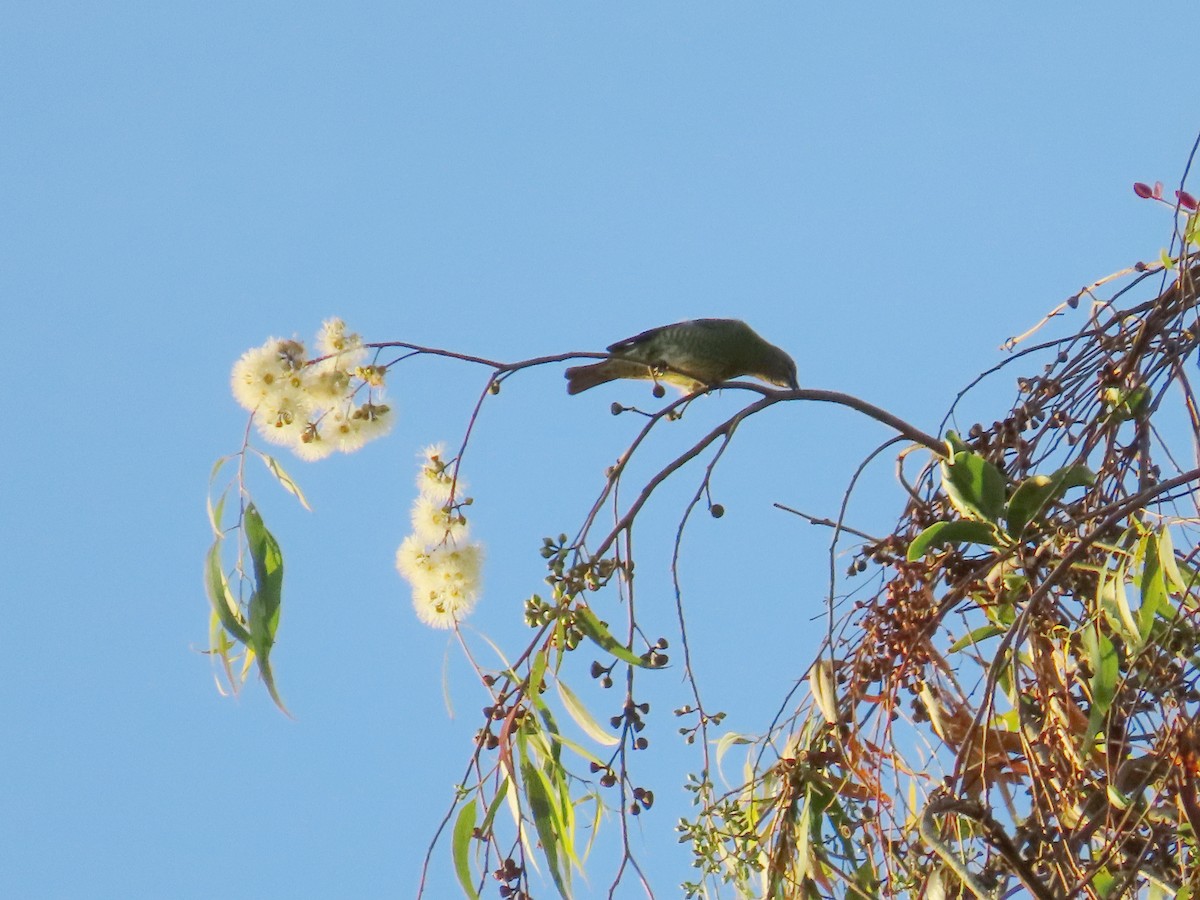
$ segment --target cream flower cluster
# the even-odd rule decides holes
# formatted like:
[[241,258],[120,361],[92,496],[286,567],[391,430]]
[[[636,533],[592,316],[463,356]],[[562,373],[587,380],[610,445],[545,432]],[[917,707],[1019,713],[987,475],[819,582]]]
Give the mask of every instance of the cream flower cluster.
[[466,485],[460,478],[456,483],[445,461],[444,444],[426,448],[417,482],[419,493],[412,510],[413,532],[401,544],[396,553],[396,568],[412,587],[414,608],[419,619],[433,628],[450,629],[470,613],[479,599],[481,588],[482,544],[468,540],[468,524],[461,510],[472,501],[463,494]]
[[234,365],[230,381],[236,402],[254,414],[254,420],[261,435],[270,442],[290,447],[301,459],[316,460],[338,451],[349,453],[389,431],[396,418],[389,406],[380,402],[385,372],[384,367],[363,365],[367,352],[359,335],[347,333],[345,323],[337,317],[325,321],[317,338],[318,358],[309,362],[304,345],[296,340],[272,338],[259,347],[247,351]]

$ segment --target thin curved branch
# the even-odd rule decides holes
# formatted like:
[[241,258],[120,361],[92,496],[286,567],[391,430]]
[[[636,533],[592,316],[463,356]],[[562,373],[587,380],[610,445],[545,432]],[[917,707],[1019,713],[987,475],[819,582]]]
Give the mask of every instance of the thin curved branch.
[[[848,407],[886,425],[916,443],[924,445],[939,455],[945,455],[944,443],[900,418],[875,405],[843,392],[806,388],[794,390],[779,390],[751,382],[731,381],[711,386],[700,393],[722,389],[738,389],[756,392],[773,401],[802,400],[831,403]],[[609,354],[593,352],[570,352],[531,358],[514,362],[505,362],[484,357],[404,342],[377,342],[363,345],[375,349],[405,349],[419,354],[439,356],[489,367],[502,374],[542,365],[582,358],[607,359]]]
[[778,401],[802,400],[831,403],[855,410],[889,427],[913,442],[924,446],[940,456],[946,456],[947,450],[945,442],[931,435],[884,409],[847,393],[822,389],[804,388],[793,390],[778,390],[747,382],[727,382],[717,387],[742,389],[755,392]]

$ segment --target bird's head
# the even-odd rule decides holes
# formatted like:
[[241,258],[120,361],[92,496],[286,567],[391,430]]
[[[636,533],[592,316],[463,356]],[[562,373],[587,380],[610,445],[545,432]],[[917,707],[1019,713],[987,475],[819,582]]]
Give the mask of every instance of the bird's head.
[[794,390],[799,388],[796,365],[793,359],[784,351],[778,347],[770,346],[770,353],[766,354],[763,361],[763,371],[756,373],[762,379],[774,385]]

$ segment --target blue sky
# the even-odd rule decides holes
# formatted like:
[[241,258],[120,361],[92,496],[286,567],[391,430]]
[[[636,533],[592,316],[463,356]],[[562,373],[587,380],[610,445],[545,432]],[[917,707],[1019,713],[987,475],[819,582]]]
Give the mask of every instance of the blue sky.
[[[651,326],[704,314],[742,317],[797,358],[802,384],[856,393],[930,430],[969,376],[1002,358],[996,347],[1087,282],[1156,253],[1169,240],[1169,215],[1132,195],[1132,181],[1176,180],[1200,123],[1185,36],[1200,25],[1195,3],[1057,5],[1037,10],[956,4],[428,4],[64,3],[8,4],[0,14],[0,280],[10,344],[0,505],[5,523],[0,709],[5,719],[0,827],[0,894],[33,898],[410,896],[423,852],[465,763],[483,696],[445,635],[418,626],[391,556],[406,530],[417,449],[435,440],[458,441],[484,372],[438,360],[405,364],[390,384],[401,419],[390,437],[351,457],[290,465],[316,510],[309,515],[261,478],[258,499],[287,556],[286,605],[274,662],[295,721],[281,716],[253,681],[237,701],[218,696],[204,656],[208,614],[199,574],[209,535],[202,502],[211,462],[237,447],[245,420],[226,389],[231,362],[271,334],[311,336],[325,316],[340,315],[369,340],[405,340],[506,359],[595,349]],[[826,535],[770,508],[773,501],[831,516],[855,463],[887,435],[843,410],[790,403],[742,428],[715,485],[727,517],[696,522],[685,549],[684,582],[701,683],[735,730],[758,731],[812,655],[825,577]],[[636,423],[607,414],[611,400],[650,402],[635,384],[568,399],[558,369],[513,378],[486,409],[468,460],[477,535],[489,546],[485,598],[470,624],[511,648],[522,639],[521,601],[541,585],[540,537],[574,529]],[[676,674],[662,673],[643,771],[660,802],[642,821],[637,848],[663,897],[689,872],[672,833],[688,756],[666,711],[686,698]],[[647,620],[669,637],[674,619],[663,554],[694,476],[654,503],[641,545]],[[902,502],[884,464],[851,509],[853,523],[884,529]],[[739,399],[715,396],[654,445],[644,475]],[[996,418],[1011,388],[1003,383],[980,391],[978,414]],[[619,700],[591,689],[582,657],[575,683],[604,716]],[[433,897],[455,895],[445,854],[437,859]],[[598,854],[592,888],[600,893],[608,860]]]

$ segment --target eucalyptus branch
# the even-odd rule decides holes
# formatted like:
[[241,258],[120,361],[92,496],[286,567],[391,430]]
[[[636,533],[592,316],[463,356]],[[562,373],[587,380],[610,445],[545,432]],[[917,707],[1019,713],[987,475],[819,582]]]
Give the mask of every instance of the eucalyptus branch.
[[[745,407],[713,429],[693,445],[670,462],[650,479],[615,526],[594,551],[596,556],[603,556],[619,533],[630,526],[654,491],[676,471],[696,457],[717,439],[731,433],[740,422],[779,402],[794,400],[808,400],[833,403],[854,409],[898,431],[901,435],[942,455],[947,452],[944,443],[880,408],[847,394],[825,390],[801,389],[790,391],[776,391],[748,383],[730,382],[722,386],[726,388],[736,387],[762,394],[763,398]],[[622,466],[627,462],[633,448],[637,446],[654,423],[652,421],[642,432],[618,465]],[[689,398],[684,398],[667,408],[672,409]]]
[[[714,469],[732,440],[732,432],[728,432],[706,467],[704,475],[683,514],[676,530],[670,565],[684,662],[684,675],[692,691],[697,719],[696,727],[699,732],[705,778],[712,769],[709,750],[709,716],[704,707],[696,675],[693,667],[690,642],[688,637],[679,569],[680,556],[685,526],[700,500],[708,493]],[[693,732],[689,737],[689,743],[694,736]]]
[[728,382],[721,387],[742,389],[759,393],[775,401],[801,400],[830,403],[852,409],[887,426],[914,443],[923,445],[939,456],[946,456],[946,446],[944,442],[880,407],[844,392],[806,388],[791,390],[775,390],[747,382]]
[[879,538],[855,528],[825,517],[815,516],[793,508],[783,503],[775,502],[771,506],[803,519],[812,525],[835,529],[845,533],[850,534],[872,543],[878,542]]

